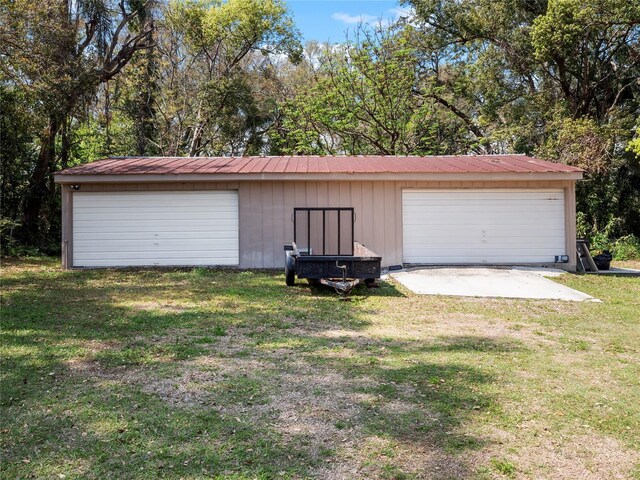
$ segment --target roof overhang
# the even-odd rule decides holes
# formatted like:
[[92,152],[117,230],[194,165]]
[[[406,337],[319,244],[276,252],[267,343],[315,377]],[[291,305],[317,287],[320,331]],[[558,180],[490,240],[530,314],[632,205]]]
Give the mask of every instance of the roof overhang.
[[235,174],[131,174],[110,175],[94,174],[75,174],[71,175],[63,174],[54,174],[55,183],[66,184],[97,183],[152,183],[185,182],[274,181],[533,181],[556,180],[582,180],[582,172],[506,172],[502,173],[490,172],[466,172],[464,173],[300,173],[296,174],[292,173],[284,174],[279,173]]

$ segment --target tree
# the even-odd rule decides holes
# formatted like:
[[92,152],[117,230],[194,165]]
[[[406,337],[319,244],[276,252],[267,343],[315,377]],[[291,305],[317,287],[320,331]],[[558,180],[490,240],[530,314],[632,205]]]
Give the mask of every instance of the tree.
[[4,83],[28,96],[35,114],[46,119],[38,138],[38,157],[32,168],[24,200],[21,238],[24,242],[34,245],[44,245],[47,241],[42,207],[52,205],[56,200],[52,174],[59,168],[63,168],[68,164],[70,148],[70,123],[79,106],[90,100],[99,85],[112,79],[118,75],[136,52],[150,47],[152,43],[153,20],[150,14],[151,5],[148,1],[134,0],[53,0],[35,2],[25,0],[3,1],[0,13],[0,54],[3,58],[1,74]]
[[[184,153],[193,156],[205,153],[214,154],[230,153],[230,135],[237,140],[261,120],[251,85],[251,78],[260,65],[256,54],[267,56],[287,55],[292,61],[298,61],[301,49],[297,33],[284,5],[278,0],[219,0],[212,2],[172,2],[166,13],[166,21],[161,27],[160,47],[164,60],[162,66],[162,98],[158,101],[159,114],[162,119],[161,140],[165,150],[178,154]],[[242,118],[248,119],[242,126],[238,121]]]
[[458,126],[448,114],[432,105],[416,94],[418,64],[410,28],[359,26],[355,41],[339,47],[327,46],[314,58],[307,58],[308,69],[314,62],[320,64],[312,82],[284,106],[285,120],[277,135],[283,150],[294,153],[367,154],[381,154],[385,155],[443,153],[450,151],[453,145],[462,140]]

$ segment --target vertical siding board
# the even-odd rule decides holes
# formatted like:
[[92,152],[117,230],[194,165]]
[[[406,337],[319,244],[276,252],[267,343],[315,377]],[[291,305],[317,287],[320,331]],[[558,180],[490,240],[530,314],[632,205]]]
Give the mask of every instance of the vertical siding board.
[[251,252],[252,264],[255,268],[263,268],[264,246],[263,214],[262,191],[262,182],[250,182],[251,202],[252,207],[250,221],[250,227],[252,242],[251,241],[252,248]]
[[[309,206],[318,207],[326,207],[331,205],[330,182],[317,182],[316,190],[317,194],[315,197],[311,197],[310,200],[313,199],[313,203],[309,203]],[[312,216],[313,220],[312,227],[312,234],[314,238],[312,245],[316,253],[322,253],[323,244],[322,231],[322,217],[319,213]],[[324,239],[330,236],[327,234]]]
[[239,230],[240,252],[240,268],[250,268],[252,264],[251,252],[253,247],[251,239],[251,232],[250,228],[251,220],[251,211],[252,207],[251,202],[251,196],[250,185],[245,182],[240,185],[238,190],[239,206]]
[[[304,207],[308,206],[307,191],[307,182],[295,181],[295,188],[294,207]],[[300,247],[304,248],[303,241],[302,239],[307,237],[303,237],[301,231],[301,223],[298,223],[299,230],[298,234],[301,235],[297,239]],[[291,212],[293,214],[293,207]],[[293,240],[293,234],[292,237]]]
[[303,207],[307,206],[306,187],[305,182],[297,181],[293,183],[295,188],[294,207]]
[[62,268],[66,270],[73,267],[73,259],[72,254],[73,248],[72,207],[73,195],[69,185],[62,185],[61,191],[62,199],[62,236],[61,240],[62,256]]
[[383,261],[386,265],[386,256],[385,213],[384,182],[375,182],[371,185],[372,197],[372,216],[373,233],[372,231],[373,241],[372,243],[374,251],[383,257]]
[[389,264],[395,257],[395,253],[397,249],[395,229],[395,216],[396,218],[395,203],[396,198],[395,193],[394,182],[390,181],[384,181],[383,199],[384,203],[383,218],[383,226],[385,241],[385,250],[384,254],[385,264]]
[[575,271],[577,263],[576,240],[577,235],[576,228],[576,209],[575,188],[575,184],[573,181],[570,186],[564,189],[565,195],[565,224],[566,246],[566,253],[569,257],[569,263],[568,268]]
[[307,182],[306,187],[306,205],[310,207],[319,206],[317,205],[318,199],[318,182]]
[[285,237],[284,213],[289,210],[284,204],[284,191],[282,182],[273,182],[273,202],[271,210],[271,217],[273,221],[272,229],[273,235],[273,256],[271,268],[277,268],[282,267],[283,251],[283,246],[287,241]]
[[394,184],[394,195],[395,201],[394,201],[395,229],[395,246],[393,258],[389,258],[389,265],[403,264],[403,221],[402,198],[402,192],[404,185],[401,181]]
[[[337,232],[337,228],[338,216],[336,212],[326,213],[326,253],[336,254],[338,253]],[[340,202],[340,191],[339,182],[328,182],[327,189],[327,195],[328,197],[326,205],[331,207],[346,206]]]
[[[339,185],[339,206],[348,207],[353,207],[352,199],[351,194],[350,182],[341,181]],[[345,249],[349,252],[352,248],[353,242],[355,239],[355,227],[354,225],[353,239],[351,236],[350,214],[345,214],[345,223],[348,227],[348,234],[344,234],[344,240],[343,244]]]
[[262,232],[263,268],[272,268],[275,264],[275,232],[274,217],[275,213],[274,204],[274,182],[261,182],[260,186],[262,190],[262,215],[263,227]]
[[363,225],[363,240],[365,245],[372,250],[378,253],[375,249],[375,244],[374,223],[373,186],[372,182],[362,182],[362,216],[361,221]]
[[284,218],[284,229],[285,243],[290,243],[293,239],[293,223],[291,218],[295,204],[295,182],[283,182],[284,196],[283,212]]
[[[318,207],[319,182],[311,182],[306,182],[306,195],[305,204],[309,207]],[[309,232],[306,232],[303,238],[307,239],[307,234],[310,233],[311,237],[309,246],[315,251],[317,251],[319,241],[318,228],[318,220],[317,216],[311,215],[311,224]]]
[[362,182],[355,181],[357,182],[351,182],[350,186],[351,192],[351,202],[356,214],[356,220],[354,228],[354,240],[360,243],[364,243],[363,236],[363,228],[362,213],[363,209],[362,198]]

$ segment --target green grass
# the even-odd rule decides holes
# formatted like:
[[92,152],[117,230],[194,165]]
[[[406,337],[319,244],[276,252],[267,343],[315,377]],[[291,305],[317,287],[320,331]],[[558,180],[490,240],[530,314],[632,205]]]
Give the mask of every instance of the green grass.
[[553,478],[640,478],[640,278],[566,275],[556,280],[604,300],[600,303],[468,299],[412,295],[391,282],[376,289],[357,288],[350,302],[339,301],[330,291],[301,284],[287,289],[281,273],[220,270],[129,270],[61,271],[55,259],[4,260],[2,272],[1,415],[2,478],[232,478]]

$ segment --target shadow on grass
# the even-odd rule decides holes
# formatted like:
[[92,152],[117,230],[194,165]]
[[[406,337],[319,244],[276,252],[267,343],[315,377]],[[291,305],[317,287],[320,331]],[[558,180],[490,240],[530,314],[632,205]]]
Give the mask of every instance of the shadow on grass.
[[[353,302],[340,302],[331,290],[300,285],[286,289],[281,275],[267,272],[195,271],[130,271],[30,272],[3,280],[3,343],[9,353],[3,357],[2,408],[8,414],[2,448],[8,474],[23,475],[25,471],[41,476],[53,475],[67,463],[96,478],[108,476],[131,477],[142,471],[147,477],[214,475],[244,477],[307,476],[315,472],[340,450],[339,426],[326,427],[326,445],[316,445],[313,430],[291,439],[276,423],[268,407],[295,390],[303,400],[318,396],[329,410],[333,401],[356,406],[345,424],[356,423],[362,432],[354,441],[364,443],[372,437],[398,442],[405,447],[430,452],[431,467],[441,463],[443,474],[433,473],[432,478],[461,477],[472,475],[463,453],[483,447],[482,439],[459,433],[458,428],[469,416],[497,407],[481,387],[496,380],[472,366],[465,356],[517,350],[518,345],[481,337],[439,337],[430,342],[325,337],[322,332],[338,329],[358,333],[370,325],[361,305],[365,296],[404,297],[394,286],[384,283],[380,289],[356,289]],[[191,380],[198,403],[179,408],[145,389],[145,382],[154,380],[160,370],[182,382]],[[177,376],[189,362],[210,358],[228,359],[225,381]],[[330,383],[313,394],[318,374],[338,374],[342,391],[332,392]],[[99,374],[80,375],[68,366],[75,359],[88,359]],[[457,361],[441,361],[445,352],[464,356]],[[220,351],[222,339],[240,348]],[[265,410],[255,414],[256,405],[265,405]],[[304,404],[292,407],[304,413]]]

